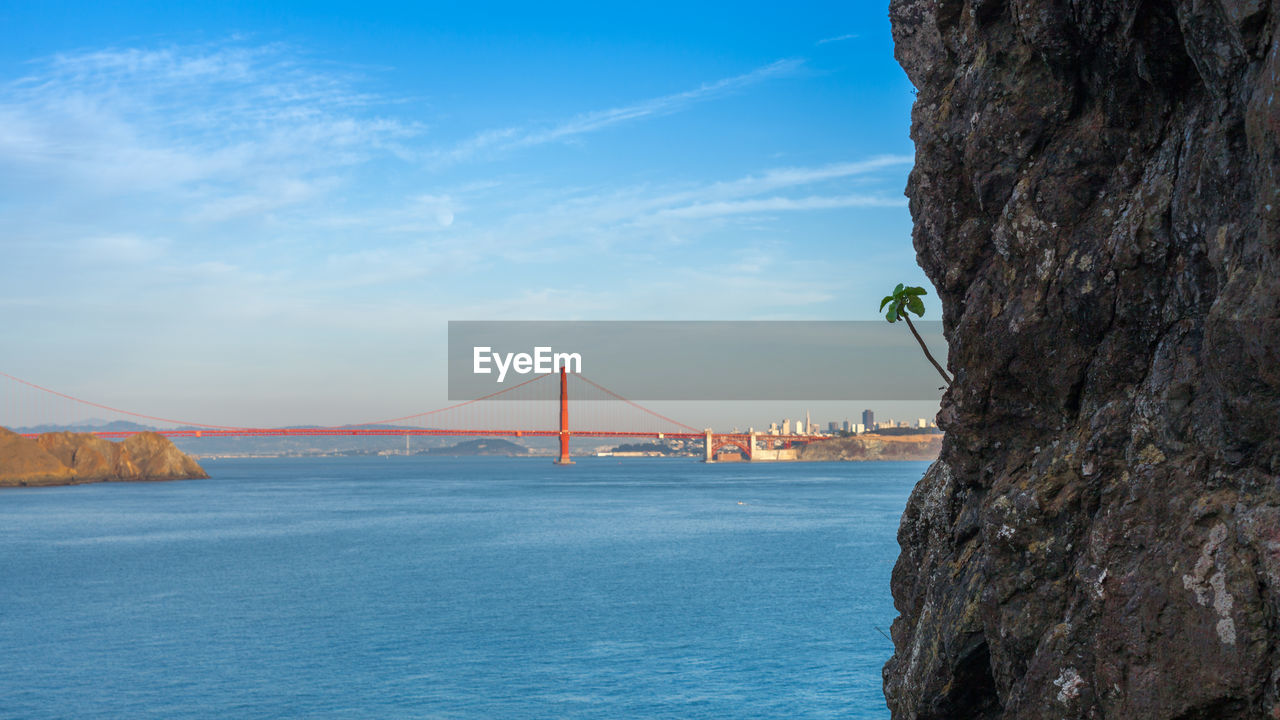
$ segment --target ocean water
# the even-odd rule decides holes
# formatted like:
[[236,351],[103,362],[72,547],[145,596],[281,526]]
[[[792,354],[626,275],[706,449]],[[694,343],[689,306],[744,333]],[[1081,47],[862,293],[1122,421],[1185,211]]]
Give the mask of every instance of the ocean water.
[[564,469],[539,458],[384,458],[207,460],[211,480],[0,490],[0,718],[887,718],[879,672],[892,647],[883,635],[895,615],[888,589],[899,515],[926,463],[703,464],[685,459],[587,459]]

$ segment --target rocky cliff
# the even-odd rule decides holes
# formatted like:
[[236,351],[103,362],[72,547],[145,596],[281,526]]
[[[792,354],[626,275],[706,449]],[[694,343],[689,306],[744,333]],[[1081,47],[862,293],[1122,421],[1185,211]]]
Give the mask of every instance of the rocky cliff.
[[932,461],[939,456],[942,436],[935,434],[892,436],[865,434],[856,436],[816,441],[803,446],[798,453],[798,459],[802,461]]
[[884,669],[886,696],[895,718],[1280,718],[1280,170],[1277,31],[1280,3],[1259,0],[893,0],[890,6],[898,57],[918,91],[911,129],[918,157],[908,185],[918,259],[940,293],[954,383],[944,397],[938,423],[947,431],[940,457],[915,489],[901,523],[892,590],[900,616],[893,626],[895,653]]
[[119,443],[113,443],[92,435],[65,432],[44,434],[34,441],[0,427],[0,486],[62,485],[92,482],[191,479],[209,477],[194,460],[177,449],[168,439],[154,433],[138,433]]
[[25,484],[26,485],[57,485],[73,483],[76,477],[71,465],[46,451],[35,441],[23,437],[0,426],[0,486]]

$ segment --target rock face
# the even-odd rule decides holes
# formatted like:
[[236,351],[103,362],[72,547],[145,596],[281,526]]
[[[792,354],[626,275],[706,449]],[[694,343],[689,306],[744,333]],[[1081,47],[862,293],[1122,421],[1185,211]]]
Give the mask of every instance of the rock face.
[[942,435],[885,436],[870,434],[843,438],[836,438],[809,443],[800,449],[798,459],[802,461],[930,461],[939,457]]
[[89,434],[65,432],[43,433],[36,441],[38,446],[56,458],[64,465],[73,470],[78,479],[83,482],[108,479],[117,475],[121,457],[120,446],[104,439]]
[[884,669],[885,693],[895,718],[1280,718],[1280,195],[1278,2],[1262,0],[892,0],[891,11],[898,58],[918,90],[911,130],[918,154],[908,187],[918,259],[940,293],[954,383],[944,397],[938,423],[947,431],[940,456],[914,491],[898,531],[902,552],[893,574],[895,654]]
[[117,467],[118,478],[126,480],[171,479],[201,479],[209,477],[194,459],[177,449],[169,439],[154,433],[146,432],[133,435],[119,444],[120,452],[120,461]]
[[69,465],[45,450],[36,442],[25,438],[0,426],[0,485],[15,485],[19,484],[40,485],[57,485],[75,482],[75,472]]
[[191,458],[180,451],[165,437],[149,432],[136,434],[117,444],[92,435],[64,432],[42,434],[37,441],[25,438],[0,427],[0,486],[66,485],[91,482],[192,479],[209,477],[202,468]]

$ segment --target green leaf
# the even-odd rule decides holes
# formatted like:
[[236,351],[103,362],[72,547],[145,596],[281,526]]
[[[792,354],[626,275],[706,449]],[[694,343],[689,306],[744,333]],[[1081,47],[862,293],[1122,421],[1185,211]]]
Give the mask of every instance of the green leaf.
[[886,313],[886,320],[890,323],[895,323],[897,319],[896,305],[895,307],[891,308],[889,312]]
[[885,296],[880,304],[880,310],[883,311],[886,304],[893,300],[893,296]]
[[925,309],[923,303],[918,296],[912,295],[907,302],[907,308],[918,316],[923,317]]
[[901,283],[899,283],[893,292],[893,296],[897,297],[900,296],[905,286]]
[[927,291],[922,287],[916,286],[906,288],[906,292],[912,295],[927,295]]

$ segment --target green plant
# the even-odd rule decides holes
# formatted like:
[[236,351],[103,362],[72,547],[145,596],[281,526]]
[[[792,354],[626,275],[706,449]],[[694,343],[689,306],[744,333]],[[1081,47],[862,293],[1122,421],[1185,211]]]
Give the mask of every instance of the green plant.
[[917,317],[923,317],[925,309],[921,296],[926,295],[927,291],[923,288],[917,286],[907,287],[899,283],[891,295],[885,296],[880,305],[880,310],[885,313],[886,320],[890,323],[894,323],[900,319],[905,320],[909,328],[925,355],[942,377],[949,387],[952,383],[952,379],[932,355],[910,319],[910,314],[914,313]]

